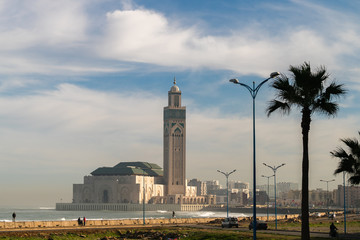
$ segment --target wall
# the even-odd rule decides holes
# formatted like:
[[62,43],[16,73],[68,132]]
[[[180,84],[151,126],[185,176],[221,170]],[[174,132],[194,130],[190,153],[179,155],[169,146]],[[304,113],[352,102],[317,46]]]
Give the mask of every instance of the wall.
[[[143,211],[143,204],[115,204],[85,203],[56,203],[56,210],[63,211],[96,211],[100,210],[117,211]],[[148,211],[166,210],[167,211],[198,211],[210,205],[200,204],[145,204],[145,210]]]
[[[12,229],[16,228],[20,229],[33,228],[50,228],[73,227],[78,227],[77,219],[72,221],[35,221],[13,222],[0,222],[0,229]],[[217,218],[170,218],[168,219],[146,219],[145,221],[146,225],[176,224],[187,224],[208,223],[215,220]],[[118,226],[143,225],[143,219],[123,219],[119,220],[86,220],[86,226],[102,227],[103,226]]]

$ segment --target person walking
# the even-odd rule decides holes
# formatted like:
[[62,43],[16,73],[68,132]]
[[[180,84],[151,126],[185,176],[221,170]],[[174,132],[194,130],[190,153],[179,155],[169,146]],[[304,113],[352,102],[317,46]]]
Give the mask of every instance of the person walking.
[[337,228],[334,224],[333,221],[330,226],[330,231],[329,235],[332,237],[337,237],[338,233],[337,235]]
[[14,223],[16,218],[16,213],[14,211],[12,215],[13,221]]
[[86,219],[84,215],[83,220],[83,225],[84,227],[86,223]]

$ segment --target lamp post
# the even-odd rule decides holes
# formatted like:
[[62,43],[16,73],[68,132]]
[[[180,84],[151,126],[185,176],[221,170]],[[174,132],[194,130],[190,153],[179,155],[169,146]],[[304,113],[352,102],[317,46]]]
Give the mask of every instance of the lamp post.
[[336,180],[334,179],[330,180],[321,180],[319,181],[326,182],[327,186],[327,193],[326,191],[327,199],[327,212],[329,215],[329,202],[328,187],[328,183]]
[[243,83],[240,83],[238,79],[230,79],[229,81],[235,84],[239,84],[239,85],[244,87],[249,91],[251,96],[253,99],[253,220],[254,222],[253,227],[254,225],[253,232],[253,239],[256,239],[256,150],[255,129],[255,99],[260,88],[260,87],[270,79],[275,77],[279,75],[281,73],[277,72],[270,73],[270,77],[264,80],[256,87],[255,88],[255,83],[253,80],[253,86],[251,87]]
[[267,203],[267,221],[269,221],[269,202],[270,198],[269,191],[269,179],[275,175],[267,176],[263,175],[260,177],[264,177],[267,178],[268,183],[267,186],[268,184],[267,189],[268,198]]
[[[145,173],[147,173],[143,170],[150,170],[153,168],[144,168],[137,166],[129,166],[129,167],[141,170],[142,171],[143,185],[143,225],[147,224],[145,222],[145,199],[146,195],[145,194],[146,190],[145,185]],[[148,173],[147,175],[149,175]]]
[[344,198],[344,232],[346,235],[346,189],[345,174],[346,174],[344,170],[343,175],[343,182],[344,190],[343,188],[344,194],[343,192]]
[[276,200],[276,173],[277,169],[285,165],[285,163],[281,164],[282,165],[272,167],[272,166],[265,164],[267,163],[262,163],[266,166],[273,170],[274,174],[274,189],[275,201],[274,199],[275,207],[275,228],[277,231],[277,209],[276,205],[277,207]]
[[228,215],[229,211],[229,207],[228,206],[229,206],[229,202],[228,200],[229,196],[228,189],[228,179],[229,175],[235,172],[236,170],[235,168],[234,170],[228,173],[229,172],[223,172],[219,170],[217,170],[218,172],[224,174],[226,178],[227,195],[227,219],[229,217]]
[[145,191],[146,191],[145,184],[145,172],[142,168],[143,174],[143,225],[145,225],[145,196],[146,198]]

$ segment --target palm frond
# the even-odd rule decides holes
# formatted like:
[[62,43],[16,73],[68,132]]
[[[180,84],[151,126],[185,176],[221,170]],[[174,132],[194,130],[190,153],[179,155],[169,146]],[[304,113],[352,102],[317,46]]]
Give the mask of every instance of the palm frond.
[[279,77],[273,82],[271,86],[275,89],[277,90],[276,98],[285,102],[296,104],[301,104],[302,100],[301,96],[299,96],[298,92],[297,92],[295,87],[291,84],[289,80],[285,75],[281,75],[281,77]]
[[337,84],[334,82],[332,82],[325,90],[323,94],[322,93],[322,97],[326,99],[327,100],[329,100],[333,97],[339,97],[347,93],[347,92],[348,91],[343,88],[343,84]]
[[358,140],[357,139],[347,138],[342,138],[344,139],[339,139],[347,146],[345,147],[349,150],[348,151],[343,148],[339,147],[334,151],[330,153],[332,156],[337,158],[340,160],[337,168],[334,172],[335,175],[340,173],[343,172],[349,173],[351,177],[350,176],[349,181],[353,184],[360,184],[360,145]]
[[273,100],[271,101],[270,101],[269,105],[266,111],[268,116],[269,116],[275,111],[279,109],[283,114],[289,114],[291,109],[289,104],[286,102],[281,102],[277,100]]
[[342,172],[353,173],[355,172],[354,165],[355,162],[353,158],[349,157],[351,158],[345,158],[340,161],[337,168],[334,172],[335,175],[340,173]]
[[315,112],[315,111],[319,113],[324,114],[328,116],[335,116],[338,111],[339,107],[337,103],[332,102],[328,102],[324,99],[320,99],[314,103],[313,106],[312,111]]
[[346,139],[341,139],[342,142],[347,146],[351,153],[353,155],[358,157],[359,160],[360,158],[360,148],[359,141],[357,139],[345,138]]
[[340,159],[347,158],[349,157],[348,153],[342,148],[340,148],[340,147],[335,150],[336,151],[330,152],[333,157],[340,158]]
[[360,183],[360,175],[354,175],[350,177],[349,180],[350,183],[355,185],[359,185]]

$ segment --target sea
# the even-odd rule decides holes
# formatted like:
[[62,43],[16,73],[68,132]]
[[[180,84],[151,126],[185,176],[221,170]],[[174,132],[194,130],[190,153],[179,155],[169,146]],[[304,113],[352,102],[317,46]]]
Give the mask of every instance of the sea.
[[[0,208],[0,222],[8,222],[12,221],[12,214],[16,212],[16,221],[61,221],[76,220],[80,217],[85,217],[90,220],[105,220],[128,219],[143,219],[143,211],[56,211],[55,208],[41,207],[39,208]],[[192,211],[190,212],[180,211],[175,213],[175,217],[180,218],[222,218],[227,216],[227,212],[209,211]],[[172,218],[172,211],[145,211],[145,218],[150,219]],[[253,214],[233,213],[229,212],[229,217],[248,217]],[[264,214],[256,214],[259,216],[264,216]]]

